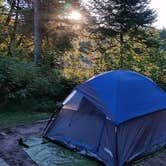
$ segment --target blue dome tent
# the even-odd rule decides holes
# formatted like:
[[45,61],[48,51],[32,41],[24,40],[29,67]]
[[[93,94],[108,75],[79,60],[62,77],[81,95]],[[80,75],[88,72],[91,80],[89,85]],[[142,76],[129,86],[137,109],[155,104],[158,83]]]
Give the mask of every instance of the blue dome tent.
[[70,148],[75,149],[80,153],[94,157],[108,166],[121,166],[137,157],[140,157],[155,151],[166,144],[166,127],[165,123],[166,119],[166,93],[160,88],[150,79],[138,73],[125,70],[114,70],[116,71],[106,72],[93,77],[75,88],[63,103],[61,110],[56,120],[53,121],[45,133],[45,137],[53,141],[57,141],[65,145]]

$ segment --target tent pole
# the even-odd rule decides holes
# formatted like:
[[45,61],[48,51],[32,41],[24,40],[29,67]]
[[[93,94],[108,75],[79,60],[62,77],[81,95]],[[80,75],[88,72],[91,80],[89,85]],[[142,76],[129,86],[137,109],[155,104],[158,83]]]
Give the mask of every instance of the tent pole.
[[[42,133],[44,133],[42,135],[44,136],[46,134],[46,130],[51,126],[51,123],[54,117],[55,117],[56,111],[54,111],[48,122],[45,127]],[[63,105],[64,104],[62,104],[59,109],[60,111],[62,109]]]
[[118,150],[118,126],[116,124],[115,129],[115,150],[116,162],[115,161],[116,164],[114,165],[118,166],[119,165],[119,161]]

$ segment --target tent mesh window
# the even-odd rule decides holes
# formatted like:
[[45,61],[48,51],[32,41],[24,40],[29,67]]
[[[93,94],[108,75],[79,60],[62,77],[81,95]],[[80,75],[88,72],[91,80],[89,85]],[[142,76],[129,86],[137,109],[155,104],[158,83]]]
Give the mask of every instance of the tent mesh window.
[[[73,91],[67,98],[64,102],[64,105],[62,109],[65,111],[73,111],[71,118],[69,122],[70,122],[68,126],[67,133],[68,137],[72,138],[72,140],[77,140],[77,142],[74,141],[74,143],[81,145],[85,147],[85,145],[88,149],[95,150],[98,148],[99,141],[102,133],[103,128],[104,118],[103,114],[97,110],[95,106],[83,96],[84,95],[76,91]],[[81,132],[81,134],[77,134]]]
[[63,109],[67,109],[77,111],[81,102],[83,98],[83,95],[77,91],[75,89],[65,100],[63,103]]

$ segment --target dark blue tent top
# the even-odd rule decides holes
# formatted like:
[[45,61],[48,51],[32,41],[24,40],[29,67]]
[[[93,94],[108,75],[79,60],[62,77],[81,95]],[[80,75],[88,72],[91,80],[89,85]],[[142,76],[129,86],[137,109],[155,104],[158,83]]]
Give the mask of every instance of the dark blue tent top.
[[82,91],[95,105],[101,106],[100,109],[103,108],[103,112],[105,113],[107,117],[111,119],[114,123],[119,124],[128,120],[144,115],[164,109],[166,109],[166,93],[159,87],[152,80],[147,77],[135,72],[126,70],[114,70],[116,71],[107,72],[93,77],[78,87],[78,90]]

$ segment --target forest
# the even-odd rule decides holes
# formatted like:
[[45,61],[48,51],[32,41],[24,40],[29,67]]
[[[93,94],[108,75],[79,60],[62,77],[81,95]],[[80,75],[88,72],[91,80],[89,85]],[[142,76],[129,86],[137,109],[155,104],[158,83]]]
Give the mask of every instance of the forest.
[[[149,0],[123,0],[119,1],[113,0],[93,0],[89,3],[77,0],[42,0],[38,1],[28,0],[0,0],[0,92],[0,107],[5,108],[11,105],[24,105],[29,106],[30,110],[37,111],[45,111],[47,112],[56,110],[63,100],[75,86],[95,75],[103,72],[118,69],[129,69],[143,74],[151,78],[164,88],[166,87],[166,29],[156,29],[153,25],[157,18],[157,12],[149,7]],[[73,11],[78,13],[72,13]]]
[[166,28],[159,28],[155,25],[158,19],[158,11],[152,7],[151,0],[0,0],[0,166],[104,166],[120,166],[124,165],[141,166],[165,166],[166,160],[166,92]]

